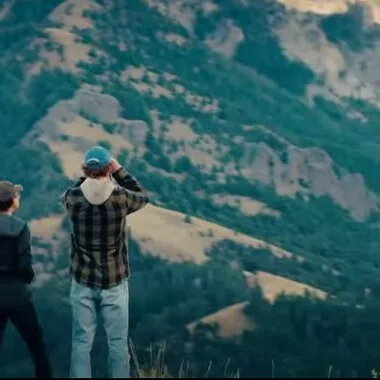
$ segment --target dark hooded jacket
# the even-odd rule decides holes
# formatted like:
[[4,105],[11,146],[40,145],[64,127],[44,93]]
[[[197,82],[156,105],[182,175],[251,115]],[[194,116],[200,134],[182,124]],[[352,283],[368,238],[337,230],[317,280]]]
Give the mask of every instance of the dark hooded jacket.
[[34,278],[34,273],[32,265],[31,248],[31,235],[27,223],[18,218],[11,215],[0,215],[0,309],[16,306],[28,299],[31,294],[28,285]]

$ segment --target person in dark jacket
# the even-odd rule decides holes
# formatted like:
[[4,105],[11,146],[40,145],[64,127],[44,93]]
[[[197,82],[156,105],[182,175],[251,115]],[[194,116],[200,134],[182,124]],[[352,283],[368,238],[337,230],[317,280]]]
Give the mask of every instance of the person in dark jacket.
[[12,215],[20,206],[20,195],[23,189],[21,185],[15,185],[7,181],[0,181],[0,347],[3,340],[5,329],[8,321],[14,325],[25,342],[33,359],[35,370],[35,378],[52,378],[52,372],[50,362],[45,349],[41,330],[28,284],[34,279],[34,271],[32,266],[31,247],[31,235],[27,223]]

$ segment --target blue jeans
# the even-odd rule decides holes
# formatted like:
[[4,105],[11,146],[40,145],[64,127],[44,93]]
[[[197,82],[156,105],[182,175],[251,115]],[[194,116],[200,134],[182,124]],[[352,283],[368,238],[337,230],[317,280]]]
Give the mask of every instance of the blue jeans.
[[108,365],[109,375],[113,378],[129,378],[130,373],[130,357],[128,347],[129,305],[129,300],[128,279],[124,280],[121,284],[109,289],[92,289],[80,284],[73,279],[72,281],[70,295],[73,316],[72,331],[72,344],[70,378],[91,378],[91,364],[90,355],[92,348],[97,326],[97,317],[99,312],[101,314],[107,336],[108,348]]

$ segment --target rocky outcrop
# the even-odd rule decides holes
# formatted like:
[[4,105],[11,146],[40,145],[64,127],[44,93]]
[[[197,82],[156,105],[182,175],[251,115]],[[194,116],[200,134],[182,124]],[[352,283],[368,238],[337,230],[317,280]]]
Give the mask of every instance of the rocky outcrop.
[[317,12],[305,13],[298,11],[287,15],[284,22],[273,26],[273,31],[277,36],[286,55],[292,60],[297,60],[302,62],[314,71],[317,77],[316,81],[310,85],[307,91],[310,102],[315,95],[320,95],[336,101],[347,98],[361,99],[379,105],[378,83],[380,82],[380,76],[378,68],[378,62],[380,55],[380,44],[373,40],[372,47],[368,40],[368,47],[359,53],[330,42],[319,25],[320,19]]
[[94,144],[107,143],[115,157],[124,150],[130,152],[134,151],[134,146],[143,147],[148,127],[146,121],[136,120],[127,120],[120,118],[121,106],[117,99],[107,94],[102,93],[96,88],[87,87],[79,89],[72,99],[60,101],[51,108],[46,116],[37,122],[31,131],[23,140],[23,144],[34,145],[38,142],[46,144],[53,153],[60,159],[65,175],[72,178],[80,174],[80,166],[84,152]]
[[116,133],[120,134],[122,138],[129,140],[133,145],[137,145],[144,144],[148,127],[146,122],[141,120],[125,120],[123,119],[118,121],[118,126],[116,130]]
[[233,57],[238,46],[244,39],[244,35],[242,31],[239,27],[235,25],[234,21],[230,19],[227,19],[222,21],[218,27],[215,32],[206,38],[205,42],[208,47],[215,52],[223,55],[228,58]]
[[336,173],[334,161],[323,150],[316,148],[301,149],[290,145],[281,155],[262,142],[258,144],[251,144],[246,147],[245,155],[240,164],[244,176],[249,179],[258,181],[268,186],[273,186],[279,195],[293,197],[298,193],[306,195],[310,194],[317,197],[326,196],[330,197],[340,206],[349,211],[352,217],[358,220],[364,220],[373,211],[378,209],[379,201],[378,197],[367,189],[361,174],[357,173],[345,173],[341,175]]
[[102,124],[115,122],[119,117],[121,109],[120,105],[117,99],[110,95],[97,92],[85,89],[80,89],[77,93],[71,104],[79,114],[83,114],[93,119]]
[[141,120],[127,120],[120,117],[121,107],[119,101],[111,95],[105,94],[100,92],[95,89],[85,88],[81,88],[76,94],[73,99],[60,101],[53,106],[45,117],[40,120],[32,130],[28,137],[41,135],[42,130],[45,137],[52,137],[57,135],[57,125],[73,123],[79,117],[96,124],[115,124],[114,134],[117,134],[133,143],[140,143],[144,141],[146,133],[148,127],[146,122]]

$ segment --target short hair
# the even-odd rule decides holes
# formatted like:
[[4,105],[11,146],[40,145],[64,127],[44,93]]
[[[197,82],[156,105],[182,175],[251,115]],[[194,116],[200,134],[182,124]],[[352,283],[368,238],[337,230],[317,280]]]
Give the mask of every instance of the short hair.
[[4,200],[0,201],[0,212],[5,212],[11,209],[12,205],[13,207],[14,200],[15,199],[11,198],[7,200]]
[[93,178],[99,178],[104,177],[110,174],[111,168],[111,164],[107,165],[102,168],[98,169],[93,169],[89,168],[83,164],[82,167],[82,169],[86,177]]

